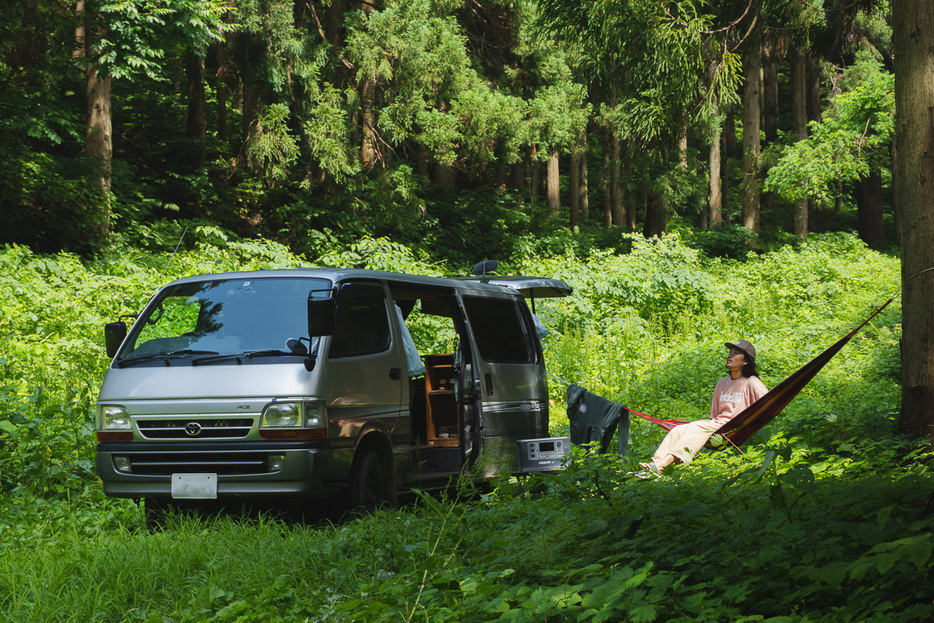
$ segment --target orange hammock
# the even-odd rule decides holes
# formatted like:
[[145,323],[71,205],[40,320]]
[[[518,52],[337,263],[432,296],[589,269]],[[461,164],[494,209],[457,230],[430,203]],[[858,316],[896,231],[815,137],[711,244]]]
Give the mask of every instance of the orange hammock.
[[[754,403],[731,419],[718,429],[715,434],[723,435],[734,445],[739,446],[779,414],[784,408],[849,340],[887,306],[892,301],[893,297],[875,311],[861,324],[760,398]],[[688,422],[682,421],[658,419],[625,407],[628,412],[646,419],[668,430]]]

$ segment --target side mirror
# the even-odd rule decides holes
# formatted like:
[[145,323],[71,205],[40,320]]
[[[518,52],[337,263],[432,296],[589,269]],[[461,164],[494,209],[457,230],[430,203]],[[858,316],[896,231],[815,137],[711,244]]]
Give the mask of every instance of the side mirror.
[[127,328],[126,323],[122,320],[106,324],[104,328],[106,351],[109,357],[113,358],[117,353],[121,344],[127,336]]
[[332,296],[325,298],[315,298],[316,290],[309,294],[307,305],[307,315],[308,333],[309,337],[316,337],[334,334],[336,313],[336,299]]

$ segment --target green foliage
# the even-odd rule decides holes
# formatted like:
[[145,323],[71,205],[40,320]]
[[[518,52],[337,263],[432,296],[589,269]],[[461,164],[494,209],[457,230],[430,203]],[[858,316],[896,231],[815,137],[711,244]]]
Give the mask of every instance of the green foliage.
[[261,171],[267,184],[273,185],[287,178],[299,155],[296,139],[290,134],[287,126],[288,114],[288,108],[282,104],[272,104],[265,112],[261,120],[262,131],[257,133],[252,141],[248,142],[245,148],[247,156]]
[[[738,451],[702,452],[691,464],[668,470],[662,478],[642,479],[632,473],[660,439],[661,429],[638,419],[630,426],[630,460],[578,450],[565,472],[499,481],[482,495],[459,500],[416,494],[405,507],[334,525],[310,525],[260,518],[170,516],[163,531],[146,532],[142,511],[131,501],[106,499],[93,475],[93,400],[106,364],[99,329],[118,314],[138,311],[158,285],[180,274],[309,264],[274,242],[244,239],[202,221],[137,226],[108,253],[84,263],[71,254],[43,255],[13,245],[0,250],[0,348],[0,616],[15,621],[489,621],[922,621],[934,616],[930,601],[934,547],[930,495],[934,487],[931,449],[894,434],[900,375],[898,366],[899,314],[896,304],[863,329],[759,437]],[[560,277],[576,288],[571,298],[536,300],[537,312],[552,333],[544,342],[549,368],[555,375],[654,415],[689,419],[706,415],[712,383],[723,373],[723,342],[746,337],[756,343],[763,380],[771,387],[854,326],[898,288],[898,261],[869,250],[851,235],[823,235],[770,253],[712,259],[674,235],[648,240],[627,233],[614,241],[621,251],[594,250],[590,237],[565,234],[565,243],[536,241],[563,249],[561,255],[515,254],[500,271]],[[365,238],[314,256],[313,263],[427,274],[451,273],[444,263],[388,238]],[[567,433],[562,384],[552,381],[551,430]],[[424,321],[413,332],[421,343],[448,339]]]
[[720,257],[741,260],[747,256],[756,238],[755,233],[748,229],[739,225],[729,224],[725,224],[703,231],[686,230],[684,234],[686,243],[701,250],[709,257]]
[[215,0],[103,0],[98,4],[91,4],[99,13],[97,17],[100,21],[90,21],[103,34],[93,47],[96,58],[92,58],[91,62],[100,62],[106,72],[118,79],[142,75],[155,78],[162,74],[167,32],[196,49],[201,46],[221,39],[225,28],[223,17],[231,9],[222,2]]
[[825,209],[832,205],[838,193],[837,182],[854,182],[869,174],[870,170],[887,166],[889,143],[893,134],[894,106],[894,76],[882,71],[881,63],[872,59],[864,59],[847,71],[843,81],[851,88],[832,99],[833,104],[820,121],[811,124],[809,138],[786,145],[777,164],[770,169],[764,190],[778,192],[786,201],[812,200]]

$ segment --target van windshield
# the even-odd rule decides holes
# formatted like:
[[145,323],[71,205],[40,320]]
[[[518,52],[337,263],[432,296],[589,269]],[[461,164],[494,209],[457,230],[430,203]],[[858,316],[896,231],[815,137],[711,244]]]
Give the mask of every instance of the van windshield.
[[331,287],[330,282],[322,279],[294,278],[246,278],[214,280],[165,287],[132,329],[126,345],[115,362],[121,366],[151,362],[155,365],[197,365],[201,363],[264,363],[290,361],[301,363],[303,356],[317,348],[317,343],[308,340],[307,303],[310,292],[323,297]]

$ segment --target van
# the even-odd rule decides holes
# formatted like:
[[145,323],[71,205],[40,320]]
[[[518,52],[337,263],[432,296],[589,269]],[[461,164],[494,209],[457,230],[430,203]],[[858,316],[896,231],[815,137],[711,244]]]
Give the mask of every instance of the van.
[[282,504],[341,498],[368,510],[394,501],[401,490],[439,486],[466,470],[483,479],[517,470],[517,440],[548,437],[548,390],[537,320],[525,300],[570,294],[571,288],[557,279],[509,277],[428,277],[355,269],[290,269],[216,274],[178,279],[158,290],[128,331],[124,317],[104,329],[111,358],[98,400],[96,469],[107,495],[145,500],[146,509],[233,502]]

